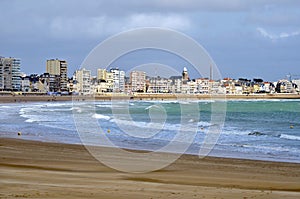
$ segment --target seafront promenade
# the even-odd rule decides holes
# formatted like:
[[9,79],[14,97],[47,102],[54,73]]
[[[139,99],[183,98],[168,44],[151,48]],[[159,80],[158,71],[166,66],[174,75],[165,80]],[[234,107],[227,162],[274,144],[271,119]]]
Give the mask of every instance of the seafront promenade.
[[300,95],[298,94],[276,93],[278,94],[262,94],[234,95],[230,94],[224,95],[195,94],[161,94],[147,93],[129,94],[125,94],[112,93],[108,94],[97,95],[85,96],[77,96],[67,95],[61,96],[39,95],[12,95],[8,94],[4,95],[0,95],[0,102],[3,103],[26,102],[39,101],[67,101],[76,100],[78,101],[91,99],[90,100],[133,100],[178,100],[176,99],[185,100],[201,100],[222,99],[235,100],[259,99],[263,100],[264,99],[300,99]]

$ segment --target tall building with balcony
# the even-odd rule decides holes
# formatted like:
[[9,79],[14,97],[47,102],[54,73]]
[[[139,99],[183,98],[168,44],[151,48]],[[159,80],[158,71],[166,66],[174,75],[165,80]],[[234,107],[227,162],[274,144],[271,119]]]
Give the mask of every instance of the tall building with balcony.
[[172,93],[181,93],[182,91],[182,76],[172,76],[171,75],[170,80],[172,80]]
[[107,79],[107,70],[105,69],[98,69],[97,72],[97,80],[106,81]]
[[77,70],[75,71],[74,78],[75,82],[74,86],[74,90],[80,94],[81,95],[88,95],[92,94],[91,83],[91,71],[84,68],[83,69]]
[[156,77],[147,77],[147,80],[149,85],[147,91],[147,92],[152,93],[171,93],[172,91],[172,80],[170,79],[158,76]]
[[113,76],[113,92],[124,92],[125,90],[125,72],[121,70],[118,69],[118,68],[114,68],[110,70],[110,74],[111,72]]
[[0,90],[11,91],[20,91],[21,89],[21,83],[20,64],[20,59],[16,58],[8,57],[10,58],[0,57]]
[[130,80],[129,80],[132,93],[133,92],[145,92],[146,90],[146,73],[143,71],[132,71],[130,74]]
[[[63,92],[68,91],[67,84],[68,86],[67,68],[67,61],[63,60],[53,59],[49,59],[51,60],[47,60],[46,65],[46,73],[56,76],[57,79],[55,80],[58,82],[59,86],[59,91]],[[51,90],[53,90],[52,88]]]
[[114,74],[110,72],[107,72],[106,75],[106,80],[108,89],[106,90],[109,92],[113,92],[114,84]]

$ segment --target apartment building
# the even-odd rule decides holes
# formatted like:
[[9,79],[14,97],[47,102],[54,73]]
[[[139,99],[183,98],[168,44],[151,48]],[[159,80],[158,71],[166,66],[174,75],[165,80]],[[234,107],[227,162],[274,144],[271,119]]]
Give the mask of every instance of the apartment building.
[[5,91],[20,91],[21,89],[21,83],[20,64],[20,59],[11,57],[8,58],[4,57],[0,57],[0,90]]
[[91,88],[91,71],[84,68],[83,69],[77,70],[75,71],[74,78],[73,77],[74,81],[75,79],[73,87],[74,91],[81,95],[89,95],[93,93],[92,89]]
[[[56,80],[54,81],[57,81],[59,86],[58,87],[58,91],[64,92],[68,91],[68,85],[67,66],[67,61],[63,60],[55,59],[51,59],[46,61],[46,73],[47,73],[52,76],[56,76]],[[57,90],[54,88],[50,88],[50,90]]]
[[146,90],[146,73],[143,71],[132,71],[130,74],[130,78],[129,82],[130,86],[130,90],[133,92],[145,92]]

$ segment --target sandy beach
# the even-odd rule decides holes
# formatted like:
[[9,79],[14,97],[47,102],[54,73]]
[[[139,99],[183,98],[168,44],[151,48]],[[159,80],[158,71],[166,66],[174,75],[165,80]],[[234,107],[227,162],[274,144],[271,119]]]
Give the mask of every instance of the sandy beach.
[[121,100],[119,99],[128,100],[159,100],[157,101],[166,100],[176,100],[180,99],[187,100],[205,100],[218,99],[225,100],[223,99],[234,100],[248,100],[255,99],[253,100],[278,99],[300,99],[300,95],[296,93],[292,94],[286,93],[266,94],[232,95],[234,94],[222,95],[196,94],[177,94],[151,93],[153,94],[145,93],[138,93],[129,95],[118,93],[106,93],[106,94],[91,96],[74,96],[70,95],[60,96],[38,95],[28,95],[30,94],[22,95],[0,95],[0,103],[15,103],[28,102],[49,101],[47,102],[56,101],[70,101],[75,100],[79,101],[88,100],[97,100],[101,101],[114,100]]
[[[207,157],[201,160],[197,156],[185,155],[169,166],[161,170],[148,173],[138,174],[118,172],[101,164],[90,155],[83,146],[22,140],[0,138],[0,198],[150,198],[248,198],[300,198],[300,164],[284,163]],[[101,148],[108,156],[116,157],[122,165],[122,158],[108,148]],[[164,155],[169,154],[162,154],[162,160]]]

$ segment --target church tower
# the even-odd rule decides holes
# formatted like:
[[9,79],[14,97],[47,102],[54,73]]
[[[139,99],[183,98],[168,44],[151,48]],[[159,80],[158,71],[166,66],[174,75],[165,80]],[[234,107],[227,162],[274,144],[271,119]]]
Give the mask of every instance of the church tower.
[[182,80],[184,81],[188,81],[189,79],[189,77],[188,72],[186,67],[184,67],[182,74]]

